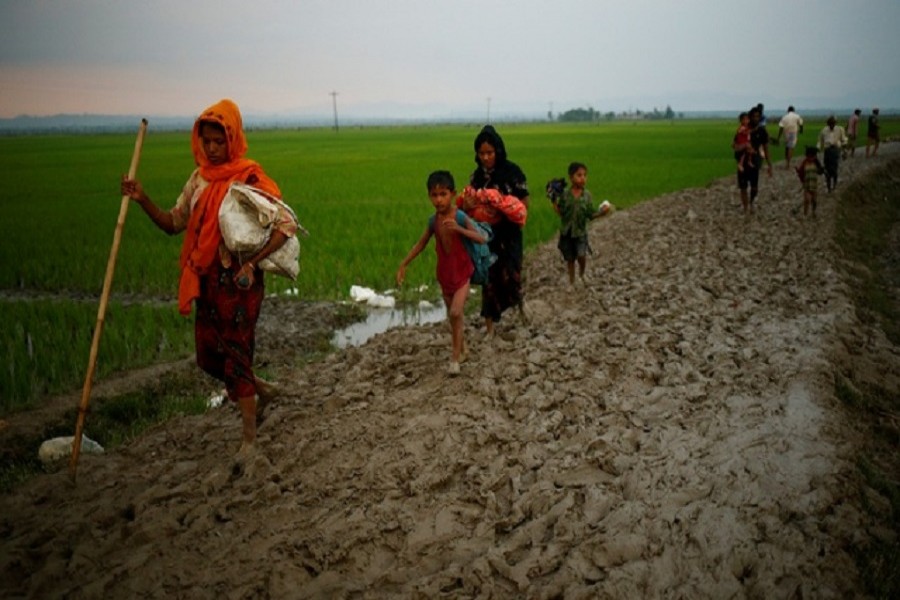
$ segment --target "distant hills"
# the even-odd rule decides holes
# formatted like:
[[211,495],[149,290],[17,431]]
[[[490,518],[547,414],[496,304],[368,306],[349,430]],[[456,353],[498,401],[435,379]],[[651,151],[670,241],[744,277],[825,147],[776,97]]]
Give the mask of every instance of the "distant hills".
[[[134,131],[139,127],[142,116],[82,114],[61,114],[49,116],[34,116],[24,115],[11,118],[0,118],[0,135],[104,133],[116,133]],[[244,115],[244,126],[249,129],[285,129],[327,127],[333,127],[333,118],[328,116]],[[458,115],[445,118],[378,118],[342,117],[339,127],[382,126],[451,123],[468,123],[479,124],[484,120],[476,114]],[[170,117],[147,116],[153,131],[185,131],[191,129],[195,116]],[[677,112],[679,118],[733,118],[741,111],[736,110],[688,111]],[[495,115],[491,122],[538,122],[547,120],[547,114],[523,114]],[[835,114],[842,118],[849,116],[853,109],[807,110],[800,113],[805,117],[815,118]],[[881,109],[882,116],[900,115],[900,109]],[[780,115],[767,111],[770,123],[776,122]]]
[[[142,118],[147,118],[152,129],[156,131],[186,131],[192,128],[195,116],[173,117],[81,114],[60,114],[51,116],[32,116],[24,115],[11,118],[0,118],[0,135],[46,134],[51,133],[115,133],[132,131],[137,129]],[[244,115],[244,125],[246,129],[290,129],[301,128],[332,127],[334,122],[331,116],[323,117],[272,115]],[[339,124],[341,128],[346,127],[398,125],[445,122],[479,122],[477,118],[473,119],[357,118],[343,117]],[[521,119],[497,119],[502,121],[519,120]]]
[[[118,132],[136,130],[139,126],[142,117],[110,115],[72,114],[61,114],[50,116],[29,116],[25,115],[12,118],[0,119],[0,134],[55,133],[85,133]],[[157,117],[153,119],[153,129],[166,129],[170,130],[189,129],[193,123],[193,119],[185,117]]]

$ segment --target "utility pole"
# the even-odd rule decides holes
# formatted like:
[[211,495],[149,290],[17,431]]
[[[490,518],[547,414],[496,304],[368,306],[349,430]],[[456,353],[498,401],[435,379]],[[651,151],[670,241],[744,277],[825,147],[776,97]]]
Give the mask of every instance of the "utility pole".
[[338,119],[336,99],[338,92],[332,91],[330,94],[333,100],[334,124],[334,129],[337,134],[339,128],[338,123]]
[[490,124],[491,123],[490,114],[490,110],[491,98],[487,96],[487,115],[486,124]]

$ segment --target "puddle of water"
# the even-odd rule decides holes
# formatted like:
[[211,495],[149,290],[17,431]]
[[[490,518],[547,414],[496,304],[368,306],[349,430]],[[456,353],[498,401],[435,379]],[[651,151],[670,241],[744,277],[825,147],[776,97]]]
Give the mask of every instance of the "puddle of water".
[[434,323],[446,320],[446,309],[444,304],[425,307],[411,307],[403,309],[370,309],[367,318],[335,332],[331,343],[341,349],[361,345],[374,336],[395,327]]

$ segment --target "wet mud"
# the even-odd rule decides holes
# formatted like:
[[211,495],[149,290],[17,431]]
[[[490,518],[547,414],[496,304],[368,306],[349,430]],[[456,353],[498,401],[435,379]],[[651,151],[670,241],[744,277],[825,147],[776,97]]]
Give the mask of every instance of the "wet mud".
[[[861,441],[834,394],[835,372],[849,361],[864,361],[887,389],[900,389],[897,348],[856,317],[833,237],[837,193],[821,193],[817,219],[795,214],[801,200],[797,177],[779,162],[771,179],[763,176],[756,214],[744,218],[732,177],[664,196],[593,223],[587,280],[570,287],[553,241],[526,256],[526,319],[514,311],[503,316],[494,338],[485,338],[477,315],[466,320],[470,353],[459,377],[448,377],[449,335],[445,323],[396,328],[310,364],[270,363],[286,393],[269,410],[255,455],[238,460],[239,420],[233,407],[170,422],[103,456],[82,456],[76,486],[65,471],[41,476],[0,500],[0,586],[9,597],[144,598],[693,598],[854,597],[860,585],[851,550],[869,538],[854,462]],[[288,314],[260,332],[262,359],[273,362],[291,324]],[[900,154],[890,143],[876,159],[843,162],[841,186]]]

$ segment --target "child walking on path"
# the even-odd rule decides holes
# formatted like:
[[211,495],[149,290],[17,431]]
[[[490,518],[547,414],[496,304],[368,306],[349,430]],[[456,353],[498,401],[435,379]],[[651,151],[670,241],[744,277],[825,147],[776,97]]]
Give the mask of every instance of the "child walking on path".
[[469,294],[470,280],[475,267],[463,243],[463,236],[479,243],[487,243],[487,239],[464,213],[456,208],[456,192],[454,179],[448,171],[435,171],[428,176],[427,187],[429,198],[435,209],[435,215],[429,222],[420,238],[402,261],[396,274],[396,283],[401,286],[405,278],[407,265],[424,250],[433,234],[436,238],[437,267],[436,274],[447,310],[451,334],[452,350],[448,373],[454,375],[460,374],[460,363],[465,360],[466,352],[464,337],[464,307]]
[[576,260],[579,267],[579,275],[584,282],[587,254],[590,249],[587,231],[588,222],[606,213],[594,210],[592,194],[585,187],[587,179],[587,166],[578,162],[574,162],[569,165],[568,174],[571,185],[552,205],[560,218],[560,229],[558,247],[567,265],[568,276],[570,285],[574,283]]
[[817,201],[818,176],[824,172],[824,168],[818,159],[816,146],[807,146],[804,159],[796,169],[802,185],[803,193],[803,214],[808,215],[811,207],[812,216],[816,215]]

